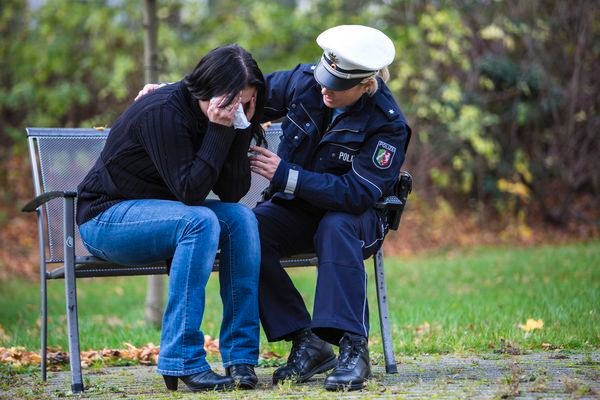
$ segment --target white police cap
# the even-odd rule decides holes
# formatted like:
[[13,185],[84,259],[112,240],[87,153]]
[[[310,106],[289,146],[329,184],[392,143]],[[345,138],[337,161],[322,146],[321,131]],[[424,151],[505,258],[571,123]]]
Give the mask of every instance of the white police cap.
[[372,76],[379,70],[391,64],[395,55],[395,49],[392,40],[382,32],[370,27],[359,25],[340,25],[326,30],[319,35],[316,40],[318,44],[325,52],[315,70],[315,78],[320,85],[332,90],[346,90],[356,85],[366,78]]

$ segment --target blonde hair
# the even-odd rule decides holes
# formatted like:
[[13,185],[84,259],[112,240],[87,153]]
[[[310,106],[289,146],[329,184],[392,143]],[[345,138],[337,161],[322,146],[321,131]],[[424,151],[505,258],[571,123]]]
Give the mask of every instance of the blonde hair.
[[377,77],[379,77],[385,82],[389,81],[390,74],[387,66],[378,71],[373,75],[369,77],[364,79],[360,84],[368,86],[367,90],[368,96],[373,96],[377,91],[379,87]]

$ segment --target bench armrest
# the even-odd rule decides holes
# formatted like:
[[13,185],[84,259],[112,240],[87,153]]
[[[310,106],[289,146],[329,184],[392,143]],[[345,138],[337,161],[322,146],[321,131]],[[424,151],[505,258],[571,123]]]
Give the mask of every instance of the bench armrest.
[[73,198],[77,196],[77,192],[54,191],[50,192],[44,193],[36,197],[25,205],[20,211],[27,212],[31,212],[35,211],[39,207],[47,202],[56,198],[62,197],[64,198],[73,197]]

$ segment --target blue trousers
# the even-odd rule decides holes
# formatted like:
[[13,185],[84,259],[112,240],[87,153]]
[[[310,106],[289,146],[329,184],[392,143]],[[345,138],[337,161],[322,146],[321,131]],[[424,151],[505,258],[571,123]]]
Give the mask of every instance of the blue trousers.
[[[259,288],[259,304],[261,321],[268,340],[275,341],[290,338],[292,334],[300,329],[311,327],[315,333],[328,342],[338,344],[345,331],[369,337],[369,314],[366,294],[367,276],[364,267],[364,260],[374,254],[379,249],[388,228],[376,210],[369,210],[360,215],[328,211],[316,211],[298,199],[290,201],[282,201],[275,203],[271,200],[258,205],[254,210],[258,220],[261,243],[261,264]],[[301,296],[279,260],[283,257],[315,251],[319,259],[313,316],[311,317]]]
[[260,260],[260,249],[256,218],[250,209],[240,204],[207,200],[203,206],[188,206],[176,201],[151,200],[129,200],[118,203],[91,220],[80,226],[81,237],[88,250],[94,255],[110,261],[122,264],[142,264],[172,259],[169,278],[168,301],[163,318],[160,351],[157,371],[164,375],[180,376],[193,374],[210,369],[204,348],[204,333],[200,330],[205,304],[205,287],[212,269],[217,249],[221,249],[219,274],[220,290],[224,313],[220,333],[220,349],[224,367],[239,364],[257,364],[259,347],[259,325],[257,296]]

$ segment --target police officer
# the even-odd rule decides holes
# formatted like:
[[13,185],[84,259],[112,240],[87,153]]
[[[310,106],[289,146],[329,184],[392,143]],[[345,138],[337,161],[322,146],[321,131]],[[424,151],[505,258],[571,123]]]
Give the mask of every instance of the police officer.
[[[390,76],[386,68],[394,59],[395,51],[392,41],[379,30],[360,25],[342,25],[326,30],[318,36],[317,43],[325,51],[317,65],[301,64],[292,70],[273,73],[267,76],[267,95],[266,120],[284,119],[282,123],[283,136],[277,154],[261,147],[252,147],[256,154],[251,160],[251,169],[269,180],[270,199],[258,205],[254,210],[258,220],[261,243],[261,268],[259,290],[260,318],[269,341],[292,340],[292,349],[286,364],[273,373],[274,384],[289,378],[302,383],[316,374],[333,369],[324,382],[327,390],[359,390],[371,374],[368,350],[369,320],[366,289],[367,279],[363,261],[378,250],[388,229],[384,216],[372,207],[380,198],[393,193],[411,133],[404,116],[384,82]],[[278,260],[282,257],[315,251],[319,259],[314,307],[312,319],[300,294]],[[331,344],[340,345],[337,360]]]

